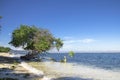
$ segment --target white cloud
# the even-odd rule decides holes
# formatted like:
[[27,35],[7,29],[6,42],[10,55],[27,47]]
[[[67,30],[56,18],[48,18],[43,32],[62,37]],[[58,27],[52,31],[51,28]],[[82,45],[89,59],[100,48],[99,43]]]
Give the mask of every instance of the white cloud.
[[108,41],[107,42],[103,40],[98,40],[91,38],[80,39],[71,37],[70,38],[68,37],[69,38],[64,38],[64,44],[60,51],[63,52],[68,52],[72,50],[72,51],[77,52],[120,52],[120,46],[118,45],[116,44],[118,43],[112,43]]
[[67,36],[62,38],[66,40],[67,39],[73,39],[73,37]]
[[66,40],[63,42],[68,44],[77,43],[91,43],[97,40],[91,39],[70,39],[72,40],[68,39],[70,40]]
[[62,49],[61,47],[61,51],[65,52],[73,50],[71,51],[78,51],[76,52],[83,51],[91,51],[93,48],[89,45],[95,44],[93,43],[97,40],[91,38],[79,39],[71,37],[64,37],[64,43],[63,41],[64,44]]
[[82,40],[81,41],[81,42],[86,43],[91,43],[95,41],[94,39],[84,39]]

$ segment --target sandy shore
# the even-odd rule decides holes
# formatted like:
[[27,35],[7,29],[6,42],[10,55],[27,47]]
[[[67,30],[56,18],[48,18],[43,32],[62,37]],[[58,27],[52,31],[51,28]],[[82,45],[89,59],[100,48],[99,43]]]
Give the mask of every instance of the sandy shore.
[[43,72],[32,67],[25,62],[20,62],[19,60],[12,58],[10,54],[8,53],[0,53],[0,78],[3,78],[7,77],[16,79],[21,80],[51,80],[51,78],[49,78],[45,76],[44,76]]
[[7,77],[15,78],[19,80],[120,80],[120,71],[116,71],[103,69],[95,67],[83,65],[80,65],[68,63],[52,62],[41,62],[27,61],[29,62],[21,61],[17,60],[16,58],[10,57],[11,55],[7,53],[0,53],[0,78]]
[[42,69],[43,72],[44,70],[45,75],[50,76],[56,77],[56,79],[54,80],[120,80],[120,71],[108,70],[95,67],[83,65],[79,65],[70,63],[66,63],[52,62],[38,62],[40,63],[36,62],[30,62],[29,64],[34,67],[40,70]]

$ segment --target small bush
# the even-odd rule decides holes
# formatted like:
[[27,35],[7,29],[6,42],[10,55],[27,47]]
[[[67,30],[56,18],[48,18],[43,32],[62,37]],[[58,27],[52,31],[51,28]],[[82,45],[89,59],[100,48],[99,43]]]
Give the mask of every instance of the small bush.
[[6,47],[0,46],[0,52],[9,52],[11,49],[8,47]]
[[15,66],[11,66],[11,68],[13,71],[16,67]]

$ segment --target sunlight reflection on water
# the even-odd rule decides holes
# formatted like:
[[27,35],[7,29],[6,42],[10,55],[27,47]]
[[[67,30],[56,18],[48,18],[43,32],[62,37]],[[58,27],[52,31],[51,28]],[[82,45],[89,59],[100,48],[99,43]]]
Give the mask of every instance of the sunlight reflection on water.
[[59,79],[62,80],[71,80],[72,78],[76,78],[76,79],[73,80],[79,80],[81,79],[77,79],[80,78],[85,78],[81,80],[85,80],[119,80],[120,78],[120,72],[115,72],[111,70],[107,70],[94,67],[81,65],[74,64],[70,63],[66,63],[52,62],[43,62],[42,64],[46,65],[44,66],[47,67],[48,71],[47,69],[48,73],[53,74],[53,72],[55,76],[55,73],[57,77],[66,77],[71,79]]

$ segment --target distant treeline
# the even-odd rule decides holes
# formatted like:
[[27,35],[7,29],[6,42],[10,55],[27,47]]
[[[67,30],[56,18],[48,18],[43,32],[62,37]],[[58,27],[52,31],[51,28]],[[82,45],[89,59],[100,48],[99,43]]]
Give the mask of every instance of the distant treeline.
[[9,52],[11,49],[8,47],[6,47],[0,46],[0,52]]

